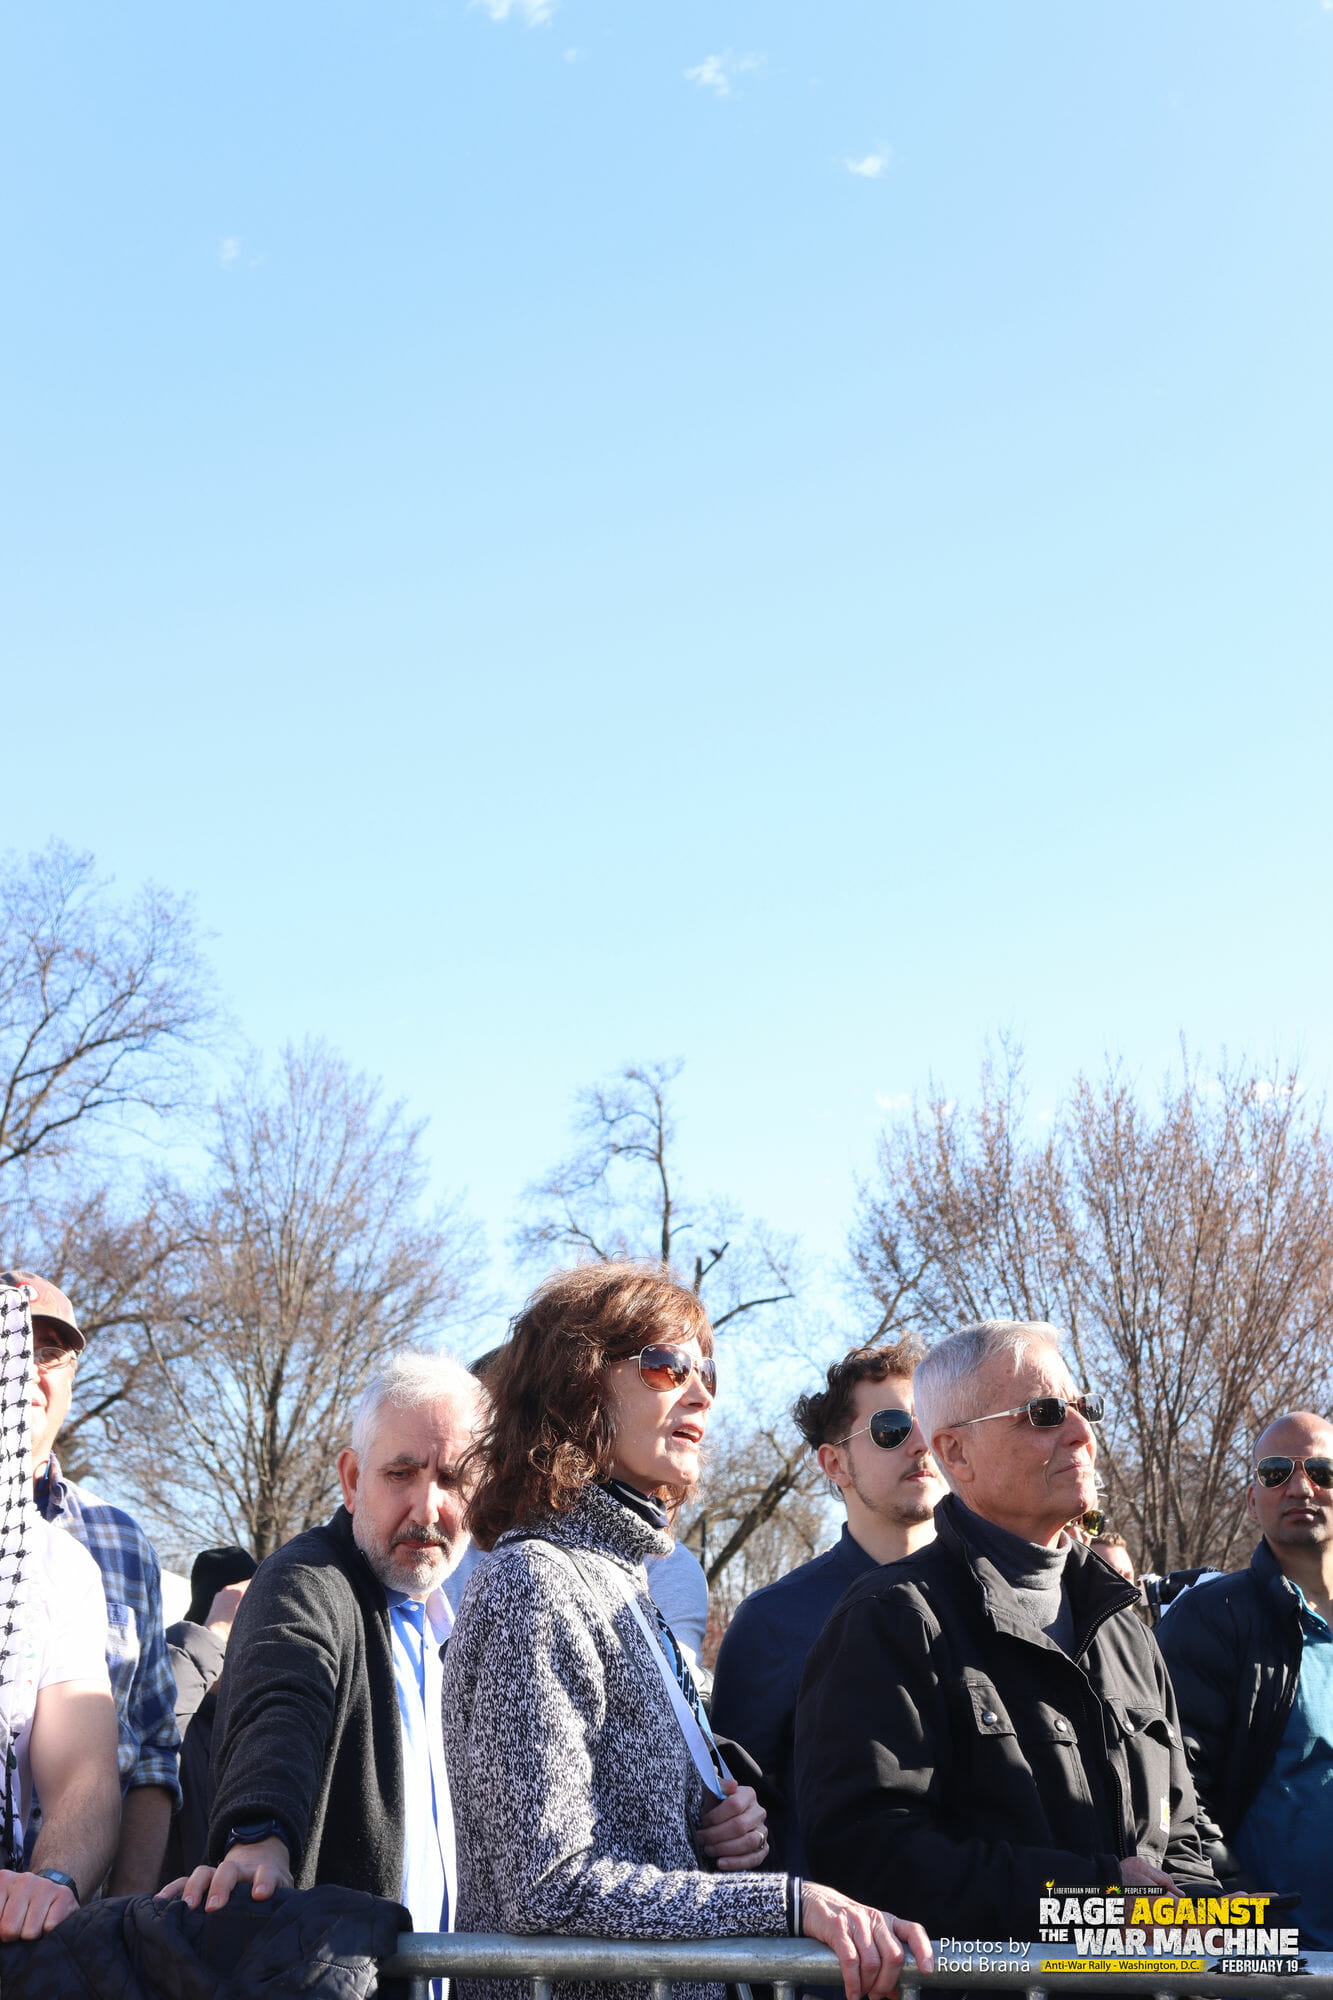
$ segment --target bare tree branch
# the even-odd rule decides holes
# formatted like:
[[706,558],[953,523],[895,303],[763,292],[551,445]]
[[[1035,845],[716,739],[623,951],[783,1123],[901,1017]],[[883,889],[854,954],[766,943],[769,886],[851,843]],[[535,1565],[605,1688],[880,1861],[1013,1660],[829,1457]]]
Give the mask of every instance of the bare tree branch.
[[25,862],[10,854],[0,866],[0,1176],[36,1161],[49,1165],[68,1155],[76,1128],[134,1107],[162,1113],[179,1105],[191,1079],[189,1055],[213,1019],[211,980],[196,941],[189,903],[149,885],[126,903],[116,903],[95,876],[93,859],[55,842]]
[[1042,1135],[1028,1125],[1019,1049],[1004,1043],[984,1062],[979,1097],[965,1112],[938,1091],[882,1139],[876,1184],[862,1189],[851,1251],[863,1285],[882,1312],[881,1326],[915,1328],[928,1339],[988,1316],[1053,1320],[1067,1327],[1082,1379],[1106,1391],[1111,1404],[1101,1468],[1111,1511],[1146,1567],[1229,1561],[1240,1544],[1247,1440],[1279,1408],[1328,1400],[1333,1364],[1333,1158],[1318,1107],[1306,1101],[1296,1069],[1256,1073],[1239,1064],[1207,1076],[1189,1062],[1148,1106],[1115,1063],[1100,1080],[1081,1077]]

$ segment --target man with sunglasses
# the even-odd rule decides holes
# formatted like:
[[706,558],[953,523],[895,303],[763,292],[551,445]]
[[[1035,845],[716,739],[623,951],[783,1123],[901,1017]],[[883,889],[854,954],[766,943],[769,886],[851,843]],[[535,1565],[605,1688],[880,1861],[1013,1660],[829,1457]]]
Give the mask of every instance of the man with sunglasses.
[[775,1788],[769,1804],[769,1836],[778,1864],[797,1874],[804,1872],[804,1852],[792,1800],[792,1763],[796,1706],[806,1658],[834,1605],[855,1580],[924,1546],[934,1535],[933,1510],[943,1490],[913,1412],[913,1372],[924,1350],[909,1338],[890,1345],[855,1348],[828,1369],[825,1389],[797,1400],[792,1415],[822,1470],[845,1504],[847,1519],[836,1545],[748,1598],[738,1608],[723,1639],[716,1664],[711,1714],[718,1732],[743,1745]]
[[873,1905],[892,1891],[937,1936],[1032,1937],[1045,1884],[1161,1888],[1209,1883],[1195,1824],[1195,1802],[1169,1682],[1150,1634],[1135,1615],[1136,1592],[1066,1529],[1094,1503],[1098,1397],[1077,1394],[1052,1325],[988,1320],[937,1343],[916,1371],[917,1414],[949,1492],[935,1511],[936,1538],[927,1547],[855,1584],[835,1609],[809,1658],[796,1721],[796,1794],[812,1874]]
[[1200,1826],[1221,1878],[1237,1885],[1300,1894],[1297,1918],[1306,1949],[1333,1950],[1333,1874],[1328,1858],[1333,1837],[1333,1431],[1328,1420],[1307,1410],[1279,1416],[1258,1438],[1246,1507],[1262,1536],[1245,1571],[1202,1581],[1176,1599],[1164,1614],[1157,1635],[1173,1679],[1200,1804]]

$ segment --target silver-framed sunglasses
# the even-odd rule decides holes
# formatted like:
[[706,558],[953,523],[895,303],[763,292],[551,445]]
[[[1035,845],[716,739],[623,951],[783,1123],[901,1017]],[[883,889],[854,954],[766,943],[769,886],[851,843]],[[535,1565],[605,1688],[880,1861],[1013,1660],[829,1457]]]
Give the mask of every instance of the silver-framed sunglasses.
[[958,1421],[959,1426],[1026,1414],[1030,1423],[1037,1428],[1057,1428],[1065,1422],[1068,1412],[1073,1410],[1091,1424],[1103,1421],[1105,1410],[1104,1397],[1096,1394],[1084,1394],[1074,1397],[1046,1396],[1036,1397],[1014,1408]]

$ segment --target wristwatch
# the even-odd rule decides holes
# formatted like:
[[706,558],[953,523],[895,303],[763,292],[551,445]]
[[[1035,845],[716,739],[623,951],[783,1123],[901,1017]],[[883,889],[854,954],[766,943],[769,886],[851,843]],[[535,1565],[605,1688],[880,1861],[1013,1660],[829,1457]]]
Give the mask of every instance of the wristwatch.
[[270,1838],[277,1838],[290,1847],[290,1840],[286,1828],[275,1819],[269,1819],[261,1822],[246,1823],[230,1827],[228,1837],[228,1845],[251,1845]]
[[31,1872],[60,1886],[69,1889],[74,1896],[77,1903],[81,1901],[77,1884],[70,1874],[58,1868],[47,1867],[36,1869]]

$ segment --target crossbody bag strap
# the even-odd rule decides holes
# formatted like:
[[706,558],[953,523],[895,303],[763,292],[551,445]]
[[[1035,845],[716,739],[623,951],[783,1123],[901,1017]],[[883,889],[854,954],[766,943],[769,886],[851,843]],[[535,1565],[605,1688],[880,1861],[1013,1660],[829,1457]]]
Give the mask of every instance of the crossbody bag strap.
[[526,1537],[541,1543],[545,1550],[577,1574],[594,1593],[600,1595],[599,1579],[613,1583],[648,1641],[650,1652],[657,1666],[690,1755],[707,1793],[717,1801],[726,1796],[721,1786],[731,1775],[714,1742],[694,1713],[665,1654],[661,1639],[646,1619],[630,1581],[614,1565],[600,1564],[592,1574],[590,1561],[574,1551],[541,1537]]

